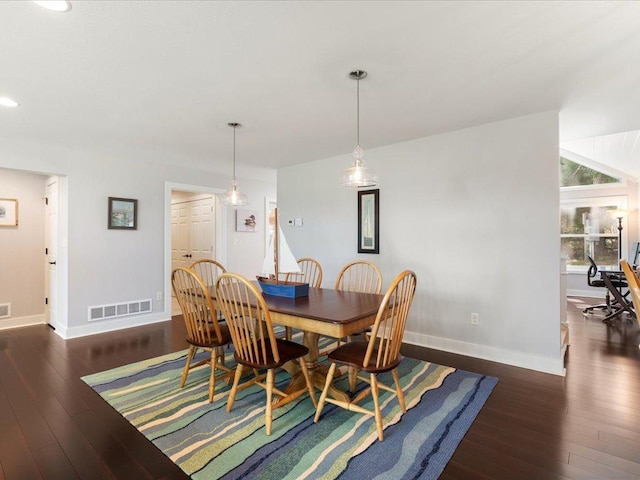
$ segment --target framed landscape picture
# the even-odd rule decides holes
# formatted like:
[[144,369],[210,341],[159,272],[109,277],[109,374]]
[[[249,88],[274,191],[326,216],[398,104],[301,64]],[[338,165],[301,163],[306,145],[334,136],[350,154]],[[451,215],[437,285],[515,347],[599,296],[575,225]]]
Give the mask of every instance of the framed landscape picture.
[[137,200],[124,198],[110,197],[108,199],[108,228],[112,229],[137,230]]
[[379,189],[374,190],[358,191],[358,253],[364,253],[379,254]]
[[0,227],[14,227],[18,226],[18,199],[0,198]]

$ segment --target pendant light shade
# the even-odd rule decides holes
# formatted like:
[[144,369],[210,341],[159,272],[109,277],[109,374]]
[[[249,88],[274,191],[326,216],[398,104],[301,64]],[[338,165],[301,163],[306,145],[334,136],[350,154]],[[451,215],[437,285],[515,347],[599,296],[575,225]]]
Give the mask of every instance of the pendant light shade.
[[341,182],[342,186],[350,188],[363,188],[372,187],[377,185],[377,177],[375,171],[365,166],[363,158],[364,152],[360,145],[359,136],[359,82],[367,76],[367,72],[362,70],[357,70],[350,72],[349,77],[357,81],[357,143],[352,153],[354,158],[353,165],[345,170],[342,175]]
[[233,137],[233,176],[231,184],[231,189],[221,196],[220,198],[223,205],[238,206],[243,206],[248,205],[248,200],[245,194],[244,194],[237,189],[236,170],[236,162],[235,147],[236,143],[235,138],[236,129],[242,125],[234,122],[235,123],[228,123],[228,126],[232,127],[234,132]]

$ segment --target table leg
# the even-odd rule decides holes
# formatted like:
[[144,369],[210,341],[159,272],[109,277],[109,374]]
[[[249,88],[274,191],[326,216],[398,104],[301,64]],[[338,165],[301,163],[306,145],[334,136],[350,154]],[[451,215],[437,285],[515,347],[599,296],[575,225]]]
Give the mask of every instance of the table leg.
[[605,273],[602,278],[607,288],[613,296],[617,303],[619,309],[608,315],[601,321],[608,323],[614,318],[626,311],[632,314],[636,314],[635,313],[630,302],[627,302],[622,294],[613,284],[610,277]]
[[[325,385],[328,370],[328,366],[318,362],[319,352],[319,334],[313,332],[303,331],[303,344],[309,349],[309,353],[305,358],[311,382],[319,391],[323,390]],[[292,373],[292,381],[285,390],[286,393],[295,391],[304,388],[306,382],[299,368],[293,373],[291,369],[292,366],[287,368],[287,372]],[[348,402],[350,398],[348,394],[332,385],[328,393],[334,398]]]

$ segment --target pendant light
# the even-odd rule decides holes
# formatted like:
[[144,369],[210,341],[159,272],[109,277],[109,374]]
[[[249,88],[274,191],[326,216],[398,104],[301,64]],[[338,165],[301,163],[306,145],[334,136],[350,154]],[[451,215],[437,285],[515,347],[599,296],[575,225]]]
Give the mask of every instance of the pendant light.
[[237,190],[236,171],[236,156],[235,152],[236,142],[236,129],[242,125],[234,122],[232,123],[228,123],[228,126],[232,127],[234,132],[233,137],[233,178],[231,184],[231,189],[224,194],[221,198],[222,205],[239,206],[244,206],[248,204],[248,201],[246,195]]
[[348,168],[343,172],[341,182],[342,186],[352,188],[363,188],[376,186],[377,182],[376,172],[371,169],[366,167],[362,159],[364,152],[360,145],[359,130],[359,81],[367,77],[367,72],[362,70],[355,70],[349,73],[350,78],[357,81],[357,144],[353,151],[354,162],[353,166]]

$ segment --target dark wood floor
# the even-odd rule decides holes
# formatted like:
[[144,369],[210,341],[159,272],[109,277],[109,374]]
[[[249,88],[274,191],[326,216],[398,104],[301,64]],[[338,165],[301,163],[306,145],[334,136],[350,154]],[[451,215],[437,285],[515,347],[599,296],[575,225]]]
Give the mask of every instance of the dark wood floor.
[[[640,337],[636,323],[619,322],[611,327],[601,324],[596,314],[584,319],[580,311],[580,298],[569,301],[570,343],[567,359],[568,374],[565,378],[422,348],[408,347],[404,353],[439,363],[498,377],[500,381],[443,473],[440,479],[640,479]],[[46,326],[0,331],[0,480],[29,479],[187,479],[181,471],[80,380],[81,376],[184,348],[183,327],[179,320],[165,323],[66,341],[62,340]]]

